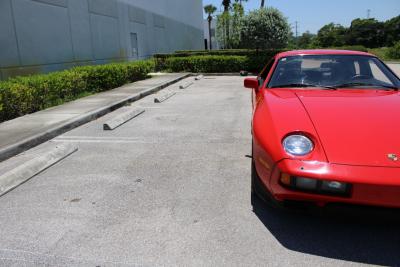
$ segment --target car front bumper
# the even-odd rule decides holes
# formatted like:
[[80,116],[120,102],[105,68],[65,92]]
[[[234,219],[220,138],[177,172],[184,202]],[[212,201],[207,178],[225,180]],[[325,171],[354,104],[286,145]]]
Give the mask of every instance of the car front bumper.
[[[279,162],[272,171],[268,187],[274,197],[279,201],[288,200],[309,201],[314,202],[322,206],[328,203],[345,203],[391,207],[400,208],[400,168],[353,166],[311,161],[305,161],[285,159]],[[335,196],[316,193],[305,192],[286,187],[280,183],[280,178],[282,173],[286,173],[292,176],[311,178],[321,180],[326,180],[350,183],[351,189],[348,196]]]

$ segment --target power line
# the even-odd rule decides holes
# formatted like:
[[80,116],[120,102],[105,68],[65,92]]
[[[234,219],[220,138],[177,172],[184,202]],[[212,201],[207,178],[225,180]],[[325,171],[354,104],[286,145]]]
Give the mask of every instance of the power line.
[[371,9],[367,9],[367,19],[371,18],[370,17],[371,11]]

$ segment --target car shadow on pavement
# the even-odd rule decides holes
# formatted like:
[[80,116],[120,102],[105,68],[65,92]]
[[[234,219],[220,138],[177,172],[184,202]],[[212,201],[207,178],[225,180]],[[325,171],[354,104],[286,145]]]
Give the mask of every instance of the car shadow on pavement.
[[324,209],[322,213],[310,212],[295,212],[271,207],[257,199],[254,204],[253,209],[254,212],[266,227],[285,248],[295,251],[329,258],[368,264],[395,266],[400,266],[400,210],[383,210],[355,207],[329,209]]

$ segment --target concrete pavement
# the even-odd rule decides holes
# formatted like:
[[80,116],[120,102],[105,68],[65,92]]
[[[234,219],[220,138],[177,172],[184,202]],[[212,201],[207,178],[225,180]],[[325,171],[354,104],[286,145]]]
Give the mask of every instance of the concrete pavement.
[[399,78],[400,76],[400,63],[387,63],[388,66],[396,73]]
[[90,121],[111,111],[122,106],[127,102],[136,100],[156,91],[181,79],[188,76],[188,74],[177,73],[179,74],[167,74],[157,75],[150,79],[145,80],[125,85],[121,87],[94,95],[82,98],[68,103],[31,114],[2,123],[0,123],[0,162],[3,160],[22,152],[30,148],[78,126]]
[[[0,162],[39,144],[67,131],[92,120],[122,106],[127,102],[139,99],[151,91],[156,91],[165,85],[169,85],[187,76],[189,74],[162,74],[147,80],[141,81],[123,86],[119,88],[80,99],[58,106],[54,107],[5,122],[0,123]],[[400,64],[392,63],[387,63],[392,70],[400,77]]]
[[156,104],[153,96],[146,97],[125,108],[144,108],[147,112],[111,131],[102,131],[103,123],[124,112],[123,108],[73,130],[33,149],[0,164],[0,174],[33,157],[49,145],[71,143],[80,147],[77,152],[0,198],[0,266],[252,266],[359,266],[364,264],[400,266],[400,230],[394,218],[371,217],[356,219],[340,216],[332,218],[282,212],[260,204],[253,212],[250,202],[250,166],[251,140],[250,128],[251,108],[250,90],[242,88],[242,77],[206,77],[184,90],[176,89],[179,84],[169,87],[177,94],[164,102]]

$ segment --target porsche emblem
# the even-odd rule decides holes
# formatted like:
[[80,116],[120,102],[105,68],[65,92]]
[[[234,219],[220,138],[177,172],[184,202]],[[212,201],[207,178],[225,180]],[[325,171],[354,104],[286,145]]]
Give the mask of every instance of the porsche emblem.
[[388,159],[389,159],[393,161],[398,161],[398,156],[395,154],[389,154],[387,155]]

